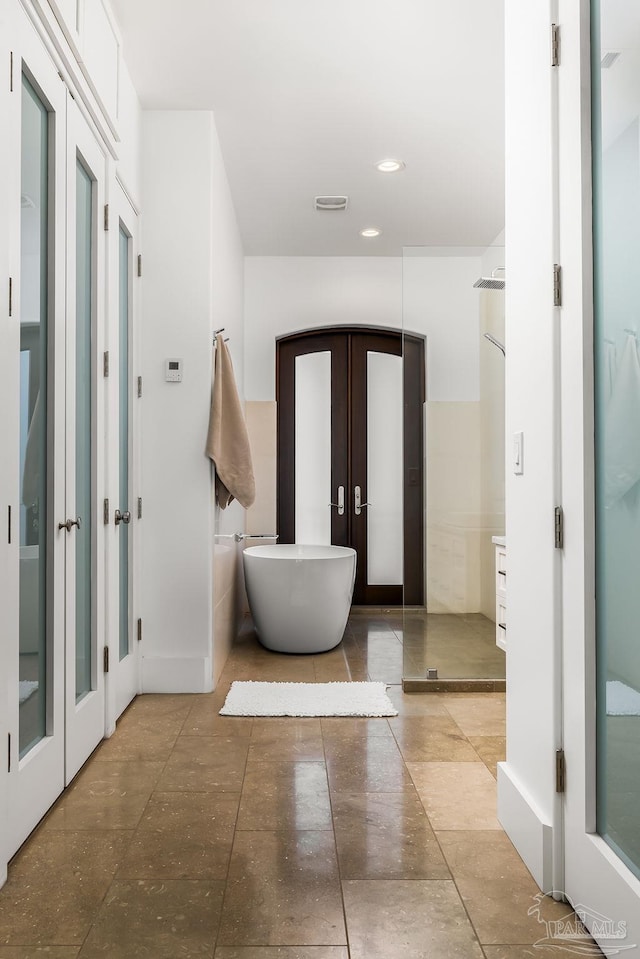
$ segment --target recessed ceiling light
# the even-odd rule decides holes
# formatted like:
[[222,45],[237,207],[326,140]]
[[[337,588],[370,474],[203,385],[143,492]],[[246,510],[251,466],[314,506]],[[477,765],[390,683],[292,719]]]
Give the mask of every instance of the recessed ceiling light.
[[360,236],[367,238],[373,238],[381,235],[381,230],[372,227],[370,228],[366,228],[360,231]]
[[388,158],[377,163],[376,166],[379,172],[388,173],[399,172],[405,168],[405,163],[401,160],[393,158]]

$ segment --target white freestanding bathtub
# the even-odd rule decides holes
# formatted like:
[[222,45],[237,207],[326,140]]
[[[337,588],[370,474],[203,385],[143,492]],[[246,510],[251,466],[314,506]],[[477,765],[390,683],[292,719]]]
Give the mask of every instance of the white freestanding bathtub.
[[243,557],[246,587],[250,607],[259,641],[269,650],[291,653],[319,653],[335,647],[342,639],[351,604],[355,577],[356,552],[347,547],[278,544],[253,547],[244,550]]

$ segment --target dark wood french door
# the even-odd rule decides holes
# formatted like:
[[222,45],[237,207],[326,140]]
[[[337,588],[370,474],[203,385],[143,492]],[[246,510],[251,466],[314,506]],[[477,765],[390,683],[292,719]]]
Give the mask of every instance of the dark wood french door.
[[278,464],[278,531],[281,543],[320,542],[354,547],[357,557],[354,603],[365,605],[423,605],[424,595],[424,556],[423,407],[425,395],[424,339],[393,330],[340,327],[305,332],[277,340]]

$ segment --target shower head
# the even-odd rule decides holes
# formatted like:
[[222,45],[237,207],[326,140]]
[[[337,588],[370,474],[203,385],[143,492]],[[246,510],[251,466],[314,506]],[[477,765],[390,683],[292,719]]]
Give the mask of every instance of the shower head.
[[496,277],[496,273],[505,271],[505,267],[497,267],[492,272],[491,277],[481,277],[473,284],[473,288],[493,290],[505,290],[505,277]]
[[503,354],[506,358],[506,353],[505,346],[496,338],[491,334],[485,332],[483,335],[486,339],[499,349]]

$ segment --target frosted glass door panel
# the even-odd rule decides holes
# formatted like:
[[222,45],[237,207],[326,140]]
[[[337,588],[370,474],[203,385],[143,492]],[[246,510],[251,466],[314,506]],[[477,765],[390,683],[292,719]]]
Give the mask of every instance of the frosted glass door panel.
[[369,504],[366,508],[368,529],[368,581],[370,585],[403,584],[403,380],[402,357],[391,354],[368,351],[367,357],[367,499]]
[[601,67],[601,56],[620,35],[620,9],[625,8],[626,63],[636,63],[640,52],[640,13],[635,4],[619,6],[608,0],[593,4],[593,163],[595,303],[594,344],[595,374],[596,564],[597,724],[597,831],[636,876],[640,876],[640,668],[638,570],[640,566],[640,459],[638,453],[638,423],[640,384],[639,328],[640,280],[637,267],[640,248],[640,91],[634,76],[623,74],[615,83]]
[[300,544],[331,545],[331,537],[331,353],[327,351],[310,353],[297,356],[295,362],[295,541]]
[[47,589],[47,401],[48,336],[47,331],[48,296],[47,282],[48,264],[48,113],[29,81],[23,77],[22,88],[21,201],[21,296],[22,302],[20,340],[20,456],[21,482],[19,586],[19,747],[21,757],[46,734],[46,691],[48,648],[46,617]]
[[76,516],[80,518],[80,524],[75,533],[76,565],[76,700],[82,699],[92,688],[92,494],[92,369],[91,362],[93,281],[92,258],[93,213],[92,208],[93,182],[81,163],[77,160],[76,173],[76,420]]

